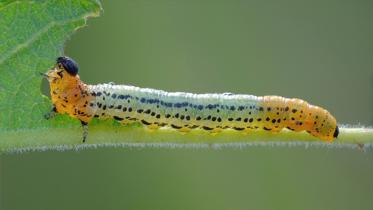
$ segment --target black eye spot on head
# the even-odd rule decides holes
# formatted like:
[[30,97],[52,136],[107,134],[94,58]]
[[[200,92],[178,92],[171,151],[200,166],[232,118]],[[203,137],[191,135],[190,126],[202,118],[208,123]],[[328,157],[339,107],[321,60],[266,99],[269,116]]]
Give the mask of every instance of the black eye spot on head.
[[62,65],[65,70],[71,75],[73,76],[77,75],[79,69],[77,63],[72,59],[68,57],[64,56],[62,57],[58,57],[56,63]]
[[63,74],[62,71],[60,71],[56,73],[61,77],[59,78],[63,78]]

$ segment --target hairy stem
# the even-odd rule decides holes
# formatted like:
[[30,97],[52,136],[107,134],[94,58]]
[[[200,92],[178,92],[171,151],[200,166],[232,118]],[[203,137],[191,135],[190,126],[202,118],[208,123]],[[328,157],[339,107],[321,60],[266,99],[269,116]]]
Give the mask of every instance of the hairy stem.
[[82,130],[80,127],[68,128],[51,128],[10,131],[0,131],[0,153],[28,151],[61,150],[102,147],[186,147],[192,147],[201,148],[210,147],[214,148],[227,147],[241,147],[258,145],[263,146],[296,145],[304,146],[315,145],[335,148],[342,147],[369,148],[373,146],[373,129],[369,128],[355,128],[341,127],[339,138],[330,143],[321,141],[305,132],[296,133],[285,129],[279,133],[273,133],[260,130],[252,132],[248,134],[231,130],[227,130],[217,134],[211,134],[205,131],[194,130],[187,133],[183,133],[170,129],[149,130],[138,125],[122,126],[115,125],[110,127],[106,123],[90,126],[87,142],[82,144]]

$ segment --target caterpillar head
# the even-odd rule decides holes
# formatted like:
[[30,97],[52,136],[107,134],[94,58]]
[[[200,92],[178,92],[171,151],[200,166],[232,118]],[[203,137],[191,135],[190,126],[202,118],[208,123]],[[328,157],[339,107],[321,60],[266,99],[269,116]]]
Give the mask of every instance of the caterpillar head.
[[45,74],[46,77],[50,83],[69,83],[70,81],[74,81],[78,79],[79,79],[78,72],[78,68],[79,70],[77,63],[72,59],[68,57],[64,56],[63,57],[59,57],[57,58],[55,66]]
[[61,65],[58,67],[62,68],[61,67],[68,73],[72,76],[73,76],[77,75],[79,67],[78,66],[76,62],[72,59],[68,57],[64,56],[62,57],[58,57],[56,61],[57,65]]

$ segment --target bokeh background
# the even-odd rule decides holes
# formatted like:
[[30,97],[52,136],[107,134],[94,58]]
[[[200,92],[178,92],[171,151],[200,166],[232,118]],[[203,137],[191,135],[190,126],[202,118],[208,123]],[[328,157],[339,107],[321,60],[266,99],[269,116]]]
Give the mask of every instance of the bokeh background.
[[[154,1],[140,0],[110,1],[104,0],[102,17],[88,20],[88,26],[79,30],[66,44],[65,53],[79,62],[81,69],[81,78],[88,83],[113,82],[173,91],[208,92],[227,92],[298,97],[326,108],[335,115],[340,123],[373,125],[373,2],[365,0],[287,0],[281,1],[241,0],[160,0]],[[0,156],[0,209],[239,209],[373,209],[373,153],[350,149],[305,148],[301,147],[252,147],[243,149],[230,148],[221,150],[195,149],[158,149],[154,148],[136,149],[123,148],[62,152],[48,152],[4,155]]]

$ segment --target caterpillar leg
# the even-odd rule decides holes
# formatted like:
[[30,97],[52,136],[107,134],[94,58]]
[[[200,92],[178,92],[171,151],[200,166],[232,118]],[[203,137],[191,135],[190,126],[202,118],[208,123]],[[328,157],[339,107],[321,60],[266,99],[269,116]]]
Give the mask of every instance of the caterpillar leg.
[[83,138],[82,142],[85,143],[86,141],[86,139],[88,135],[88,123],[83,121],[80,121],[82,126],[83,132]]
[[253,130],[250,126],[250,128],[245,128],[242,133],[245,135],[248,135],[252,133],[254,129]]
[[273,133],[279,133],[282,129],[283,128],[279,128],[273,127],[271,131]]
[[155,124],[149,124],[151,125],[147,125],[147,127],[148,129],[153,131],[158,129],[160,126]]
[[148,132],[152,133],[159,129],[160,127],[160,126],[153,124],[148,125],[144,126]]
[[187,127],[183,127],[178,130],[183,134],[184,134],[188,133],[191,129]]
[[52,110],[49,112],[45,114],[44,113],[44,118],[48,120],[54,118],[57,114],[57,110],[55,106],[53,106]]
[[213,130],[209,131],[210,135],[215,136],[220,133],[222,133],[220,132],[224,129],[218,128],[214,128]]

